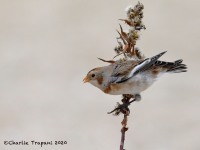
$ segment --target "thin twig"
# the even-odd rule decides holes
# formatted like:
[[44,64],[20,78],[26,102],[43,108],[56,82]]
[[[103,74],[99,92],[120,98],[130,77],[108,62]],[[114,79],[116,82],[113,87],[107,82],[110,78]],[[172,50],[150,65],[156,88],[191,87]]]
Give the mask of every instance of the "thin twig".
[[128,129],[127,126],[128,116],[130,113],[130,111],[128,107],[132,102],[137,101],[137,97],[136,96],[133,100],[129,100],[133,98],[133,96],[128,94],[125,94],[123,95],[122,104],[120,104],[118,103],[116,108],[110,112],[107,113],[109,114],[114,113],[114,115],[119,115],[121,112],[124,116],[124,117],[121,123],[122,125],[121,133],[121,137],[120,150],[125,150],[123,149],[124,145],[125,137],[125,133]]
[[125,136],[125,132],[129,129],[126,127],[127,123],[127,118],[128,114],[124,114],[124,118],[122,122],[122,126],[123,126],[121,130],[121,137],[120,150],[124,150],[124,146]]

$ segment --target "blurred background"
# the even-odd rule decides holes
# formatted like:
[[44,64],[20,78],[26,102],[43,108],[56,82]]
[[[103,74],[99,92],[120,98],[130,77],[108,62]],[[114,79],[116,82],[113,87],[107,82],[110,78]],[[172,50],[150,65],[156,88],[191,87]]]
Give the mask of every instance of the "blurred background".
[[[113,49],[117,44],[116,39],[118,35],[116,31],[120,22],[125,30],[129,27],[117,19],[126,17],[125,8],[129,5],[135,5],[138,1],[130,0],[111,0],[107,1],[87,0],[16,0],[0,0],[0,134],[0,150],[23,150],[28,149],[33,150],[42,149],[38,146],[4,146],[4,140],[25,141],[67,141],[68,145],[54,146],[44,146],[43,149],[54,150],[86,150],[119,149],[121,134],[121,123],[123,116],[115,117],[106,113],[113,109],[117,102],[121,100],[121,96],[112,96],[104,94],[98,89],[89,84],[83,84],[82,80],[90,69],[95,67],[102,66],[107,64],[98,60],[97,57],[109,60],[115,55]],[[147,28],[142,33],[137,45],[148,58],[163,51],[168,51],[160,60],[172,61],[182,58],[189,68],[187,73],[165,75],[149,89],[142,93],[142,100],[130,106],[131,112],[128,122],[129,129],[126,135],[125,149],[130,150],[200,150],[200,102],[198,97],[200,86],[199,73],[200,41],[200,23],[199,0],[151,0],[140,0],[144,5],[144,17],[143,21]]]

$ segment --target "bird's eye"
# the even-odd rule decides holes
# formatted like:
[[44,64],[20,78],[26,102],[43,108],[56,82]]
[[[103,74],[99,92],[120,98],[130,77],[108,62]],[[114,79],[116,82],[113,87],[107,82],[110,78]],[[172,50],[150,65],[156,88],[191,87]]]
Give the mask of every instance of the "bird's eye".
[[95,77],[95,74],[92,74],[92,77]]

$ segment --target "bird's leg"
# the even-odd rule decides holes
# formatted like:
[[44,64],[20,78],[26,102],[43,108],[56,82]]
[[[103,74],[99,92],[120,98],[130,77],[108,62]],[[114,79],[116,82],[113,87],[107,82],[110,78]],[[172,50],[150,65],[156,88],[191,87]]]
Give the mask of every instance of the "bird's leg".
[[[119,115],[121,113],[125,115],[129,115],[130,111],[128,107],[132,102],[136,101],[141,98],[140,94],[139,96],[135,95],[135,96],[128,94],[123,94],[122,104],[118,103],[117,104],[116,108],[110,112],[107,113],[109,114],[114,113],[114,115]],[[133,97],[134,99],[130,101],[130,99],[132,99]]]

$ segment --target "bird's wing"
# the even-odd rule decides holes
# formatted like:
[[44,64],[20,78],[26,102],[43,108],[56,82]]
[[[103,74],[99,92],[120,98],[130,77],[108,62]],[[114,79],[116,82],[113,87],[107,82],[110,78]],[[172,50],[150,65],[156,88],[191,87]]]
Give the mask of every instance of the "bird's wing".
[[126,61],[120,61],[115,63],[113,67],[113,71],[111,75],[112,77],[116,77],[125,76],[130,73],[133,68],[138,64],[138,61],[130,60]]
[[130,73],[133,69],[138,63],[138,60],[130,60],[124,61],[118,60],[120,61],[117,61],[113,64],[111,65],[112,67],[111,79],[109,83],[116,83],[127,76],[127,75],[131,74]]
[[[127,65],[128,67],[122,65],[121,68],[124,68],[120,70],[119,69],[115,71],[118,72],[118,77],[120,77],[113,82],[117,83],[121,83],[124,82],[128,80],[134,76],[139,73],[147,70],[152,67],[159,58],[165,53],[167,52],[163,52],[159,54],[150,58],[148,58],[142,61],[138,62],[134,65],[130,67],[128,66],[130,65]],[[127,68],[127,71],[120,71],[122,70],[126,70]]]

